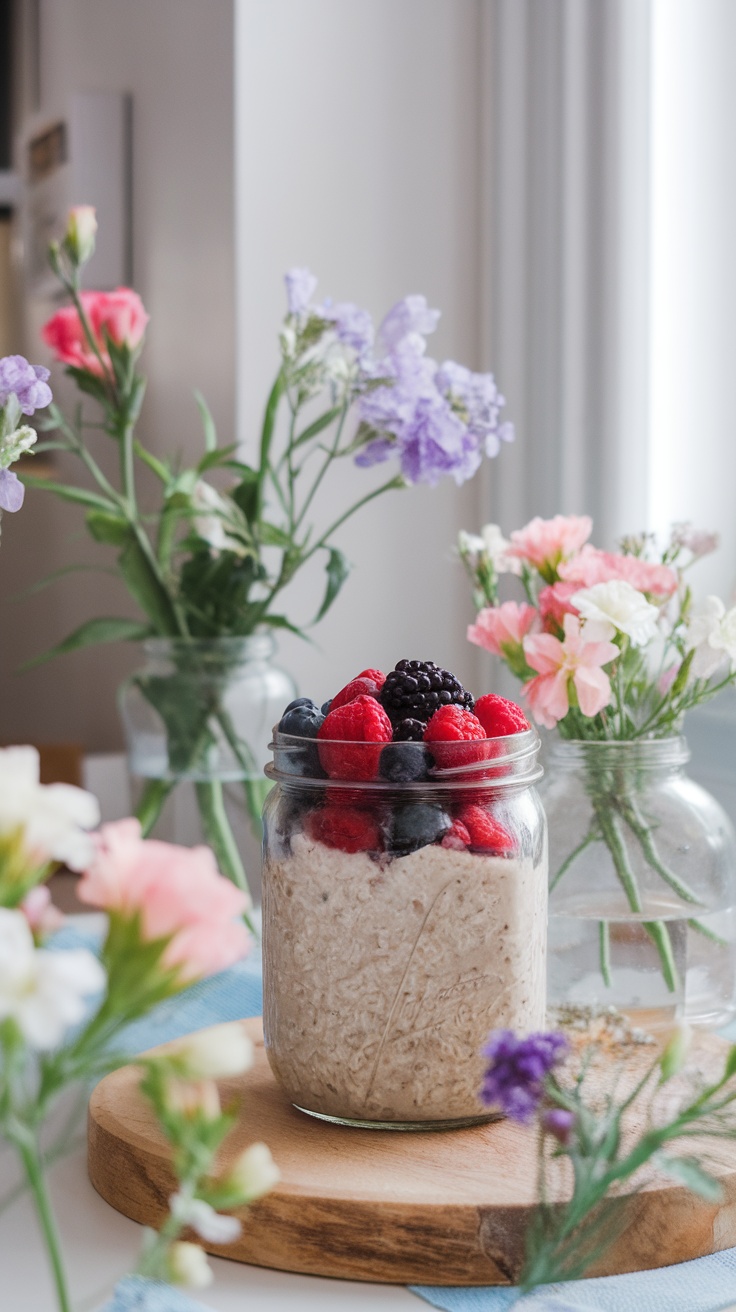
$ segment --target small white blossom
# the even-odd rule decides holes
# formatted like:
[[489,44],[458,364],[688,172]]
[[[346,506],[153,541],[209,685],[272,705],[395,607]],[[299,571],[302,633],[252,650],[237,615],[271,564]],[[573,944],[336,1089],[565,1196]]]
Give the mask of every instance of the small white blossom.
[[223,1023],[190,1035],[168,1048],[166,1056],[176,1060],[177,1070],[184,1078],[195,1080],[217,1079],[240,1074],[249,1069],[253,1062],[253,1044],[241,1028],[227,1023]]
[[691,616],[685,635],[686,649],[696,651],[690,673],[696,678],[710,678],[720,666],[729,661],[732,669],[736,669],[736,606],[727,611],[722,599],[711,595]]
[[105,971],[95,956],[85,948],[57,952],[36,948],[28,922],[22,912],[0,908],[0,1021],[10,1018],[15,1022],[28,1044],[37,1050],[50,1050],[61,1042],[67,1029],[83,1019],[86,1011],[86,999],[102,991],[106,981]]
[[40,865],[52,860],[62,861],[75,870],[83,870],[91,861],[94,851],[93,839],[84,831],[100,823],[99,805],[92,794],[74,786],[59,783],[44,786],[40,784],[39,754],[34,747],[23,746],[0,749],[0,833],[4,834],[20,829],[31,862]]
[[169,1205],[172,1216],[183,1226],[189,1226],[204,1240],[210,1243],[227,1244],[233,1242],[240,1235],[242,1227],[240,1221],[235,1217],[220,1214],[206,1201],[195,1198],[188,1198],[178,1192],[169,1199]]
[[224,496],[204,480],[200,479],[196,482],[191,495],[191,501],[194,513],[192,520],[195,533],[207,543],[215,554],[225,550],[244,556],[247,550],[245,543],[238,533],[247,527],[238,508],[231,498]]
[[204,1289],[212,1283],[214,1276],[203,1249],[198,1244],[182,1241],[173,1243],[169,1251],[167,1265],[169,1278],[172,1283],[194,1289]]
[[512,555],[507,554],[511,543],[504,538],[499,526],[494,524],[488,524],[481,528],[481,535],[488,555],[492,562],[497,574],[508,573],[520,575],[522,571],[522,563],[520,559]]
[[261,1142],[256,1142],[249,1146],[236,1160],[227,1176],[227,1185],[240,1193],[244,1202],[252,1202],[269,1192],[280,1180],[281,1174],[266,1144]]
[[718,533],[695,529],[690,523],[684,522],[673,525],[672,532],[672,545],[687,549],[697,559],[716,550],[720,544],[720,537]]
[[5,468],[19,459],[21,455],[30,450],[37,440],[37,432],[28,425],[24,425],[5,437],[0,444],[0,467]]
[[573,594],[571,603],[584,619],[611,624],[620,632],[628,636],[634,646],[644,646],[658,634],[659,609],[647,601],[646,597],[629,583],[620,579],[610,581],[596,584]]

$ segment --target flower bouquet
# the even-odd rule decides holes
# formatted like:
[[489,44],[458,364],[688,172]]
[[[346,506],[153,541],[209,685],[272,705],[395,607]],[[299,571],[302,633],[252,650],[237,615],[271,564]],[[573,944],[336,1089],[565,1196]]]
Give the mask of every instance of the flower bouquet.
[[[247,464],[233,445],[220,447],[206,403],[198,398],[204,429],[204,454],[192,468],[183,468],[178,458],[155,455],[135,435],[146,384],[138,366],[148,317],[137,293],[125,287],[111,293],[81,290],[80,275],[95,246],[95,211],[83,206],[72,210],[64,240],[51,246],[51,264],[71,302],[48,321],[42,335],[83,394],[98,403],[92,419],[79,407],[72,420],[53,407],[46,427],[56,434],[44,447],[74,453],[87,473],[91,487],[37,479],[35,484],[82,506],[92,538],[116,551],[119,572],[142,613],[140,619],[93,618],[48,653],[68,652],[94,642],[148,639],[168,641],[166,668],[138,677],[137,688],[163,727],[169,757],[155,777],[152,768],[138,811],[147,833],[179,778],[194,777],[205,831],[224,872],[244,887],[245,879],[221,799],[223,778],[243,778],[251,818],[258,824],[263,794],[261,747],[240,734],[229,711],[227,695],[245,638],[285,628],[302,636],[327,613],[344,583],[350,567],[334,538],[345,521],[384,492],[418,483],[436,484],[445,475],[460,484],[476,472],[484,455],[495,456],[514,431],[499,419],[504,402],[490,374],[477,374],[449,360],[440,366],[426,356],[426,338],[440,318],[422,296],[407,296],[389,311],[376,333],[369,313],[352,303],[315,302],[316,279],[304,268],[286,274],[288,310],[280,334],[281,363],[267,401],[256,460]],[[328,483],[334,465],[350,460],[360,469],[392,460],[398,465],[385,482],[362,491],[352,504],[336,513]],[[282,595],[299,571],[321,558],[327,571],[324,596],[315,616],[296,619],[284,612]],[[95,453],[95,442],[108,440],[119,449],[119,484],[106,478]],[[136,479],[143,466],[161,490],[158,507],[149,513],[141,507]],[[313,518],[321,498],[325,529]],[[213,661],[211,642],[221,643]]]
[[[479,615],[468,631],[469,640],[500,657],[522,683],[522,692],[538,724],[557,731],[559,743],[551,758],[544,798],[550,821],[552,991],[579,1001],[598,999],[641,1009],[682,1005],[685,971],[697,965],[691,981],[705,993],[720,993],[720,1005],[693,1012],[711,1023],[727,1019],[734,1002],[733,906],[736,901],[736,871],[732,830],[720,807],[679,772],[687,754],[680,736],[684,714],[736,681],[736,612],[714,596],[695,608],[686,576],[690,566],[716,545],[715,537],[679,524],[661,552],[646,535],[624,540],[618,552],[601,551],[588,542],[593,525],[588,517],[557,517],[548,521],[536,519],[505,541],[496,525],[487,527],[480,538],[461,533],[459,551],[472,580]],[[499,600],[499,575],[516,575],[525,600]]]

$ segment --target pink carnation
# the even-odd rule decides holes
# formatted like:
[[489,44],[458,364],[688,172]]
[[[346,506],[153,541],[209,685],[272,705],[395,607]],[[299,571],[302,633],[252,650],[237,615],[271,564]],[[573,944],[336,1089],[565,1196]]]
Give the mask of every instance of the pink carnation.
[[42,339],[52,350],[59,361],[100,377],[111,367],[105,336],[118,346],[126,345],[133,349],[141,343],[149,317],[138,294],[131,289],[122,287],[112,292],[86,291],[80,292],[80,299],[102,362],[90,347],[75,305],[63,307],[46,322],[41,331]]
[[614,580],[623,580],[639,591],[660,598],[669,597],[677,591],[678,579],[676,572],[667,566],[646,561],[638,557],[602,551],[592,546],[586,546],[575,559],[560,564],[559,573],[561,578],[579,588],[585,588]]
[[520,558],[533,565],[546,574],[557,569],[561,562],[576,554],[587,540],[592,530],[592,519],[588,516],[557,516],[549,521],[536,517],[522,529],[511,532],[511,544],[507,550],[507,554]]
[[479,612],[475,624],[468,627],[467,636],[469,641],[496,655],[506,656],[508,648],[514,649],[520,647],[524,636],[538,620],[538,612],[534,606],[508,601],[495,608],[487,607]]
[[[524,639],[523,646],[528,665],[540,674],[523,686],[522,692],[527,698],[535,719],[550,730],[566,715],[570,706],[569,685],[573,683],[580,709],[585,716],[593,717],[610,703],[612,694],[610,679],[601,667],[619,656],[619,649],[613,642],[597,640],[598,629],[593,625],[587,626],[575,615],[567,614],[564,618],[564,637],[563,641],[550,634],[527,635]],[[586,629],[591,637],[586,639]]]
[[553,626],[562,629],[565,615],[569,613],[577,613],[577,609],[571,605],[571,597],[579,590],[577,584],[566,582],[558,582],[544,588],[540,592],[538,600],[539,608],[545,629]]
[[212,851],[204,847],[189,849],[153,840],[142,840],[139,821],[128,819],[103,826],[98,836],[98,852],[76,890],[81,901],[128,918],[139,912],[144,940],[171,937],[162,959],[165,968],[180,967],[180,984],[221,971],[242,957],[249,949],[251,938],[240,917],[248,907],[247,895],[219,874]]

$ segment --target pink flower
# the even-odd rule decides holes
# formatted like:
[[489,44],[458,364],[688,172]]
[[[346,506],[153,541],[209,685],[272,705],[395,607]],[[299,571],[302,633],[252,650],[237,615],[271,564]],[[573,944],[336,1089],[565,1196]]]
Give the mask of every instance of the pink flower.
[[72,306],[63,307],[43,326],[41,333],[43,340],[53,351],[59,361],[100,377],[111,367],[105,336],[118,346],[126,345],[133,350],[141,342],[149,317],[138,294],[131,289],[122,287],[112,292],[80,292],[80,298],[103,363],[99,360],[89,344],[76,308]]
[[586,546],[575,559],[562,563],[559,567],[560,577],[582,589],[615,580],[626,581],[638,591],[660,598],[669,597],[677,591],[678,579],[676,572],[667,566],[650,562],[637,557],[602,551],[592,546]]
[[537,567],[544,576],[551,578],[561,562],[576,554],[587,540],[592,530],[592,519],[588,516],[557,516],[549,521],[536,517],[522,529],[511,532],[511,544],[506,554],[518,557]]
[[566,614],[563,621],[564,637],[562,641],[550,634],[527,635],[523,641],[524,652],[529,665],[540,673],[522,688],[536,720],[547,728],[554,728],[557,722],[565,716],[570,706],[570,681],[574,686],[578,704],[583,714],[589,717],[596,715],[612,700],[609,676],[600,668],[619,655],[619,649],[613,642],[602,639],[602,635],[612,633],[611,626],[582,623],[576,615]]
[[523,637],[538,620],[538,612],[534,606],[508,601],[497,607],[486,607],[478,613],[475,624],[468,627],[466,636],[470,642],[483,648],[495,655],[506,656],[513,654],[521,647]]
[[127,819],[101,827],[96,856],[77,888],[79,900],[128,918],[139,913],[144,941],[165,937],[172,938],[161,959],[165,968],[180,967],[179,982],[183,983],[218,972],[244,956],[250,945],[250,937],[240,917],[248,906],[247,896],[218,872],[212,852],[204,847],[188,849],[157,841],[141,839],[138,820]]
[[576,609],[571,603],[571,598],[579,588],[577,584],[566,582],[557,582],[546,587],[540,591],[538,600],[539,608],[545,629],[552,627],[563,628],[564,616],[569,613],[577,613]]
[[20,905],[20,910],[23,914],[36,940],[44,938],[59,929],[65,920],[63,913],[52,903],[50,892],[47,886],[42,884],[34,887],[27,893]]

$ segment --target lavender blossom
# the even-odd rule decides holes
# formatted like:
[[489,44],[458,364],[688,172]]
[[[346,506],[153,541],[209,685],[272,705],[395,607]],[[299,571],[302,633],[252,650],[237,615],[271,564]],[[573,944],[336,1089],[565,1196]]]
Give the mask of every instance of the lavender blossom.
[[382,322],[379,329],[379,340],[384,350],[389,351],[410,333],[427,335],[435,330],[440,317],[440,311],[431,309],[423,295],[407,295],[393,306]]
[[331,323],[339,341],[354,350],[359,358],[364,357],[373,346],[374,328],[371,316],[367,311],[350,302],[333,304],[329,298],[315,310],[317,314]]
[[0,472],[0,510],[15,512],[21,508],[24,500],[24,486],[13,472],[3,468]]
[[294,267],[285,273],[284,280],[286,285],[288,309],[290,315],[298,316],[307,309],[310,300],[317,286],[317,279],[308,268]]
[[514,437],[513,425],[509,423],[499,423],[500,412],[505,404],[505,399],[499,392],[492,373],[476,373],[452,361],[445,361],[436,372],[436,384],[441,394],[445,396],[452,408],[466,423],[469,431],[482,445],[487,456],[493,457],[498,454],[502,442],[512,441]]
[[402,472],[409,483],[426,483],[433,487],[443,475],[451,475],[459,485],[473,476],[482,461],[477,446],[462,423],[447,405],[423,399],[418,402],[413,418],[405,427],[400,440],[400,460]]
[[555,1107],[545,1111],[542,1116],[541,1123],[544,1130],[558,1140],[561,1145],[565,1146],[570,1142],[576,1119],[574,1112]]
[[484,1105],[499,1109],[512,1119],[524,1123],[531,1120],[544,1097],[544,1078],[565,1056],[568,1046],[567,1039],[560,1033],[537,1033],[522,1039],[508,1030],[497,1030],[492,1033],[482,1052],[489,1059],[479,1096]]
[[42,366],[33,366],[21,355],[10,355],[0,359],[0,407],[5,407],[11,395],[15,395],[22,413],[31,417],[35,410],[46,406],[52,401],[52,392],[46,381],[50,375],[50,371]]

